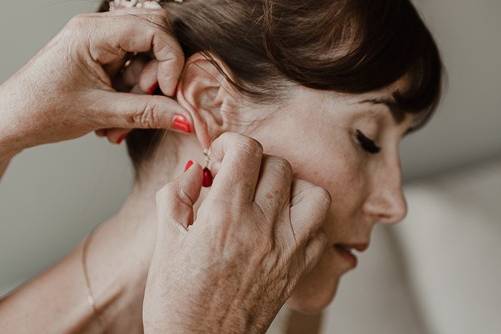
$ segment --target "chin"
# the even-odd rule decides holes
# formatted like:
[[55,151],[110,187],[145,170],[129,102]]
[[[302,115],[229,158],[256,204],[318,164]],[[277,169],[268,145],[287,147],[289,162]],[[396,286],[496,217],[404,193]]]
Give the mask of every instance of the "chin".
[[334,300],[338,286],[338,279],[334,282],[330,282],[329,286],[321,284],[317,285],[311,284],[306,285],[308,281],[301,282],[298,284],[287,302],[287,306],[293,310],[305,314],[317,314],[321,312]]

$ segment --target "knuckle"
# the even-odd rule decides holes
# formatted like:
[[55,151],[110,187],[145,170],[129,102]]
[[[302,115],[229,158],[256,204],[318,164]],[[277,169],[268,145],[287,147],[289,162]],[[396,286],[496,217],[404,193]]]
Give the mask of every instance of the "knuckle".
[[130,18],[129,22],[135,22],[143,27],[148,34],[152,35],[159,31],[166,33],[170,33],[172,29],[167,15],[163,13],[163,11],[156,12],[146,13],[138,15],[135,13],[130,12],[127,14]]
[[239,135],[235,133],[231,132],[224,132],[214,141],[213,146],[219,145],[220,146],[234,146],[235,142],[236,142]]
[[293,172],[291,164],[285,159],[278,157],[271,156],[268,160],[272,170],[273,170],[273,173],[282,179],[291,181],[290,180],[292,179]]
[[315,203],[319,203],[318,204],[322,210],[326,210],[330,207],[332,199],[330,194],[327,190],[323,188],[318,186],[315,186],[310,189],[310,194]]
[[246,136],[241,136],[238,143],[240,150],[245,153],[250,155],[257,156],[261,156],[263,153],[263,148],[261,144],[257,141],[256,140]]
[[194,201],[193,200],[189,195],[189,194],[185,192],[182,188],[183,187],[177,187],[176,195],[179,201],[184,204],[188,206],[192,206]]
[[263,147],[261,143],[254,139],[250,137],[235,133],[224,133],[224,140],[227,140],[228,144],[241,154],[244,155],[250,155],[258,157],[262,156],[263,152]]
[[179,44],[174,39],[170,39],[165,36],[160,36],[158,44],[158,54],[162,54],[162,61],[167,63],[168,62],[172,64],[177,67],[181,68],[184,66],[185,60],[184,54]]
[[155,27],[164,30],[168,29],[169,27],[170,21],[169,23],[169,18],[166,11],[155,11],[145,14],[144,13],[141,17],[149,23],[153,25]]
[[151,101],[146,104],[143,108],[139,110],[130,117],[130,122],[142,128],[153,128],[157,126],[160,122],[159,111],[159,106],[157,102]]

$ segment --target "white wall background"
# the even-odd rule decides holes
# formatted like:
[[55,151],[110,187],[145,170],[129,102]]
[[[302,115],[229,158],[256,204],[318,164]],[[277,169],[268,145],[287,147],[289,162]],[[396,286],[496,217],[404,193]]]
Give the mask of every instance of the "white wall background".
[[422,177],[482,160],[490,159],[494,156],[501,157],[501,37],[501,0],[414,0],[435,36],[443,55],[448,74],[448,87],[439,111],[433,121],[424,129],[403,142],[402,151],[404,171],[408,178]]
[[[39,147],[24,152],[14,159],[0,185],[0,292],[34,275],[59,259],[67,252],[90,230],[118,209],[128,192],[131,181],[131,170],[124,146],[112,146],[92,135],[75,141]],[[3,1],[0,7],[0,43],[2,50],[0,69],[0,83],[5,80],[28,60],[56,34],[74,14],[93,11],[98,7],[98,1],[86,0],[24,0],[8,2]]]
[[[128,192],[131,180],[131,169],[124,148],[110,145],[90,135],[77,141],[40,147],[24,152],[14,160],[0,185],[0,293],[39,272],[63,256],[94,226],[116,211]],[[402,154],[405,173],[408,180],[436,181],[433,175],[466,165],[501,156],[501,39],[501,2],[497,0],[421,0],[415,1],[432,29],[442,50],[449,75],[448,90],[438,114],[428,127],[404,141]],[[401,325],[395,322],[395,317],[408,320],[408,333],[423,333],[425,324],[430,332],[439,333],[451,318],[467,318],[465,308],[449,309],[437,299],[429,299],[429,291],[442,294],[441,283],[431,287],[421,282],[435,282],[429,275],[440,268],[439,264],[430,264],[425,260],[434,257],[434,253],[420,252],[420,240],[409,239],[409,234],[427,236],[435,227],[417,222],[437,220],[437,215],[448,220],[443,232],[454,228],[455,211],[459,206],[436,201],[433,211],[419,200],[427,198],[426,187],[415,193],[411,184],[410,198],[415,230],[402,228],[394,237],[378,232],[375,238],[381,242],[366,259],[362,259],[363,269],[346,278],[335,306],[337,317],[326,320],[342,333],[365,333],[371,328],[377,333],[403,333]],[[5,80],[20,67],[59,30],[72,15],[96,9],[96,0],[22,0],[2,3],[0,7],[0,43],[1,49],[0,82]],[[469,181],[479,187],[469,205],[488,213],[491,235],[498,233],[500,210],[491,189],[492,181]],[[482,328],[480,321],[493,320],[489,313],[482,319],[482,304],[466,328]],[[499,239],[489,240],[492,263],[490,267],[499,266]],[[443,295],[460,291],[459,287],[472,290],[473,284],[488,284],[473,277]],[[400,252],[405,252],[405,261],[418,265],[409,271],[399,264]],[[499,310],[500,305],[494,303],[496,294],[491,294],[488,302],[492,310]],[[428,251],[441,242],[441,238],[431,238],[428,244]],[[483,245],[484,235],[480,232],[471,236]],[[450,184],[460,184],[463,177],[453,178]],[[446,193],[451,186],[444,182],[440,188]],[[437,250],[454,257],[444,246]],[[470,331],[465,333],[496,333],[492,331]],[[413,275],[414,281],[404,280],[409,273]],[[462,274],[458,268],[450,268],[452,272]],[[480,194],[491,201],[480,201]],[[386,268],[387,272],[378,272],[378,268]],[[471,303],[459,297],[458,302]],[[367,315],[358,319],[353,314]],[[457,244],[466,246],[462,238]],[[478,270],[480,266],[472,266],[470,270]],[[367,276],[375,279],[367,284]],[[410,299],[416,292],[420,297]],[[467,188],[461,196],[468,196]],[[448,201],[458,200],[453,195]]]

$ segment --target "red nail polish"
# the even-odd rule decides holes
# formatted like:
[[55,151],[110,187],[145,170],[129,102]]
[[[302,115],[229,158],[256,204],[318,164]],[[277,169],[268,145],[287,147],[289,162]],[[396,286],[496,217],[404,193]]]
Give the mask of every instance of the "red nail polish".
[[184,168],[185,173],[193,164],[193,161],[191,160],[189,160],[186,164]]
[[213,176],[210,170],[207,167],[203,169],[203,174],[202,185],[207,188],[212,186],[213,182]]
[[172,122],[172,128],[186,133],[190,133],[192,132],[192,128],[191,124],[184,116],[180,115],[175,115]]
[[151,95],[155,94],[159,87],[159,83],[157,82],[156,82],[147,90],[147,94]]
[[129,134],[124,134],[117,139],[117,144],[120,145],[127,136]]

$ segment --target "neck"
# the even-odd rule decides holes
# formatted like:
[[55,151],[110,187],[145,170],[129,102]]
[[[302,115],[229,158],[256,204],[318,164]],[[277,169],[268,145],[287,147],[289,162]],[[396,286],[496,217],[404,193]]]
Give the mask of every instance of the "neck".
[[[0,307],[4,319],[30,319],[31,326],[45,332],[73,332],[79,330],[89,332],[143,333],[142,318],[142,304],[147,276],[156,240],[157,225],[155,196],[157,191],[176,176],[182,173],[184,165],[188,159],[202,161],[203,153],[193,136],[169,135],[160,144],[153,158],[145,163],[139,179],[135,184],[133,190],[118,213],[98,227],[88,244],[85,261],[89,282],[89,287],[84,279],[82,259],[82,243],[57,265],[28,283],[23,287],[2,300]],[[100,316],[98,321],[88,302],[88,288],[90,288]],[[7,324],[0,319],[1,327],[7,332],[14,332],[7,326],[19,323],[13,320]],[[0,153],[0,172],[8,159]],[[36,301],[27,304],[25,298],[30,295],[37,296]],[[64,319],[60,318],[61,310],[66,310]]]
[[[116,328],[122,326],[117,319],[123,319],[120,315],[123,310],[138,315],[140,321],[141,307],[145,283],[156,240],[157,233],[156,193],[169,182],[183,172],[185,163],[189,160],[195,160],[201,162],[203,158],[202,150],[194,136],[170,134],[163,138],[152,158],[144,163],[132,190],[119,212],[101,226],[94,237],[89,253],[90,273],[94,288],[98,305],[107,305],[107,293],[111,286],[120,286],[121,304],[125,303],[131,306],[109,307],[105,314],[109,320],[111,328]],[[109,272],[110,268],[120,277],[120,284],[116,284],[116,280],[110,280]],[[103,259],[103,253],[108,254],[109,259]]]
[[156,207],[156,195],[159,190],[176,177],[183,173],[185,164],[189,160],[203,162],[203,152],[198,142],[194,136],[190,136],[175,134],[169,134],[163,138],[152,158],[142,166],[137,179],[131,192],[118,213],[102,226],[102,230],[109,226],[110,233],[121,234],[120,240],[125,240],[129,243],[131,251],[142,256],[141,262],[149,264],[156,239],[157,216]]
[[179,175],[183,173],[185,164],[190,160],[196,161],[202,165],[204,159],[203,150],[195,136],[188,136],[180,134],[169,133],[162,138],[150,160],[144,161],[138,172],[138,176],[131,194],[123,207],[129,206],[132,203],[148,206],[154,205],[155,194],[163,187]]

